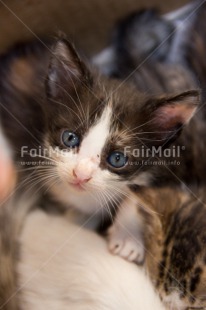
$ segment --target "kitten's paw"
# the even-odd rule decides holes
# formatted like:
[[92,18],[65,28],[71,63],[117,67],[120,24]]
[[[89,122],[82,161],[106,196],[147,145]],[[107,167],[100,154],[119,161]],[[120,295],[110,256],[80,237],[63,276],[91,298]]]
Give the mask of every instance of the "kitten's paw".
[[108,233],[109,237],[109,248],[110,252],[116,255],[118,255],[129,261],[132,261],[138,263],[136,264],[141,264],[144,262],[145,252],[143,241],[138,235],[134,236],[122,228],[115,224],[109,229]]

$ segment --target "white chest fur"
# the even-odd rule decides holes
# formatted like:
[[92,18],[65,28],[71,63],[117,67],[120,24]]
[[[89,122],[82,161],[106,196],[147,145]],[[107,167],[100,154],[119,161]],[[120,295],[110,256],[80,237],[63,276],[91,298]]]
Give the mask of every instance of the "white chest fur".
[[22,287],[21,292],[21,310],[44,310],[46,309],[55,310],[59,309],[64,310],[134,310],[163,310],[164,308],[160,302],[143,270],[132,264],[125,261],[119,257],[113,256],[108,252],[106,243],[101,237],[90,231],[79,227],[69,222],[66,218],[50,216],[45,214],[41,211],[37,211],[30,214],[27,220],[20,240],[22,248],[21,261],[18,266],[19,284]]

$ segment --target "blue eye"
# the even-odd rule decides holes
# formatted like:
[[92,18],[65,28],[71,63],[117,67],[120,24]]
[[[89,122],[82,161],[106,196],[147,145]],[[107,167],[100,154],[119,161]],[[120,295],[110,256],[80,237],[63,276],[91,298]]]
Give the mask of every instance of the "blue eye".
[[115,151],[116,152],[112,152],[108,157],[107,160],[110,165],[115,168],[120,168],[126,165],[126,164],[128,160],[128,159],[123,153]]
[[62,140],[65,146],[72,148],[80,146],[79,145],[79,138],[75,133],[68,131],[70,130],[65,130],[62,134]]

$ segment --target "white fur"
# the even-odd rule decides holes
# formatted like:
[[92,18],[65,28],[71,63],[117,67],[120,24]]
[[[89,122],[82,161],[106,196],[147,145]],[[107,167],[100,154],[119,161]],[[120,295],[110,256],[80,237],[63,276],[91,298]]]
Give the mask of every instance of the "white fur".
[[40,211],[35,211],[29,215],[27,221],[21,236],[21,247],[22,245],[21,261],[18,266],[19,284],[22,288],[20,292],[21,310],[28,310],[112,310],[163,310],[164,308],[161,303],[143,269],[125,261],[119,257],[113,256],[108,252],[106,243],[101,237],[90,231],[85,229],[81,229],[76,225],[71,223],[64,217],[50,216]]
[[85,158],[92,158],[95,160],[98,158],[97,155],[100,156],[103,148],[109,135],[110,123],[111,122],[112,110],[110,106],[108,104],[104,110],[102,114],[100,119],[98,121],[94,126],[90,128],[86,136],[83,140],[80,147],[79,156]]
[[103,112],[100,119],[98,121],[94,126],[90,128],[86,136],[82,141],[78,156],[78,160],[74,170],[77,176],[81,179],[89,178],[93,177],[93,173],[97,170],[100,161],[102,150],[105,145],[107,139],[109,135],[109,131],[112,111],[111,107],[107,106]]
[[147,186],[150,182],[152,178],[152,174],[148,172],[141,172],[134,180],[134,184],[136,184],[142,186]]
[[184,302],[185,301],[180,299],[180,292],[176,291],[178,292],[173,292],[169,294],[170,295],[164,297],[164,302],[166,306],[170,310],[184,310],[188,309],[187,304]]
[[116,217],[113,224],[109,230],[109,248],[111,252],[124,258],[130,261],[134,261],[138,263],[142,263],[144,259],[145,253],[144,243],[143,236],[143,222],[140,216],[137,212],[137,203],[138,205],[137,196],[130,194],[123,202],[120,207]]

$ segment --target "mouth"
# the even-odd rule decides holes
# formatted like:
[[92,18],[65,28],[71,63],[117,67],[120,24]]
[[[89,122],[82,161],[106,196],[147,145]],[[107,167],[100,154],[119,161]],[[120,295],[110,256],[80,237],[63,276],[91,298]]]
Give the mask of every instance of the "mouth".
[[82,184],[81,183],[69,182],[69,185],[74,189],[80,191],[84,191],[85,190]]

